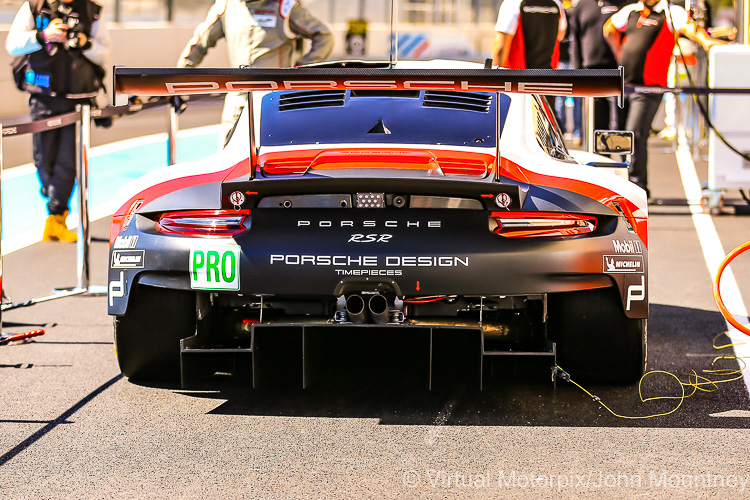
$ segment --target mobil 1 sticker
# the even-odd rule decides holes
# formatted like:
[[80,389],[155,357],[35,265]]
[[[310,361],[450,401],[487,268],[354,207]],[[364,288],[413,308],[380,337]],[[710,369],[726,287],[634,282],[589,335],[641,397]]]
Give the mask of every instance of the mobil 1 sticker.
[[604,255],[604,266],[603,272],[608,273],[644,273],[644,259],[642,255]]
[[239,275],[240,247],[235,245],[230,246],[222,245],[206,245],[191,249],[189,267],[191,288],[196,289],[223,290],[239,290]]

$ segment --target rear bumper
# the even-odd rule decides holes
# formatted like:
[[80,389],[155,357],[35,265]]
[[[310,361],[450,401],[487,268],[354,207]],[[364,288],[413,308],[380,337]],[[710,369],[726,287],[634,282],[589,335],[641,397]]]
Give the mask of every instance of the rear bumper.
[[[600,216],[596,231],[589,235],[567,238],[504,238],[489,231],[488,212],[479,210],[410,210],[406,213],[381,210],[294,210],[258,209],[253,211],[248,230],[235,238],[200,238],[162,234],[155,230],[153,221],[140,215],[122,235],[122,241],[131,243],[132,248],[112,248],[110,256],[109,285],[109,315],[126,314],[130,288],[137,282],[161,287],[250,296],[334,297],[373,288],[375,283],[387,288],[398,296],[454,295],[535,295],[616,286],[620,292],[626,316],[636,318],[648,317],[647,292],[648,260],[647,249],[621,219],[613,216]],[[210,283],[201,282],[192,268],[205,257],[196,257],[197,252],[217,254],[212,276],[219,278]],[[136,259],[123,264],[122,256],[127,254]],[[236,277],[229,268],[236,260]]]

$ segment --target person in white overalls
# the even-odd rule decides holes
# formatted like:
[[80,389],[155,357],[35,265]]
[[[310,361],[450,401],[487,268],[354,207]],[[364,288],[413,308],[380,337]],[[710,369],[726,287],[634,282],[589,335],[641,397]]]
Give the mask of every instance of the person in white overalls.
[[[317,19],[296,0],[216,0],[209,10],[207,17],[197,28],[182,53],[177,64],[180,67],[194,67],[200,64],[209,49],[215,46],[219,39],[224,38],[227,43],[230,66],[237,67],[244,65],[279,68],[321,62],[329,56],[333,47],[333,36],[327,26]],[[230,93],[226,95],[222,118],[221,144],[225,145],[246,101],[246,93]],[[311,39],[311,49],[296,61],[297,42],[302,39]]]

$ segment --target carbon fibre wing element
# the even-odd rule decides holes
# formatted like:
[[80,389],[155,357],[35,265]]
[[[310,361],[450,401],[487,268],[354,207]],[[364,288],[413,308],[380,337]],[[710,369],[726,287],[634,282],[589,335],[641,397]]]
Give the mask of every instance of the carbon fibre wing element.
[[623,96],[623,69],[571,70],[452,69],[331,68],[327,67],[283,68],[136,68],[114,66],[115,94],[169,96],[174,95],[286,90],[322,90],[333,89],[356,90],[421,90],[499,92],[585,97]]

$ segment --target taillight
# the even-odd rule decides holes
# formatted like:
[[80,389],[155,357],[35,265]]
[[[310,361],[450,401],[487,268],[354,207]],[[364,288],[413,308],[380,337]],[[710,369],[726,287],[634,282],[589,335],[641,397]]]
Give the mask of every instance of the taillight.
[[244,218],[251,214],[251,210],[215,210],[174,212],[162,214],[156,225],[157,230],[164,233],[197,236],[231,237],[245,231]]
[[497,222],[498,226],[494,229],[495,233],[505,237],[540,237],[575,236],[593,232],[596,227],[597,219],[592,216],[574,214],[531,212],[493,212],[489,215]]

